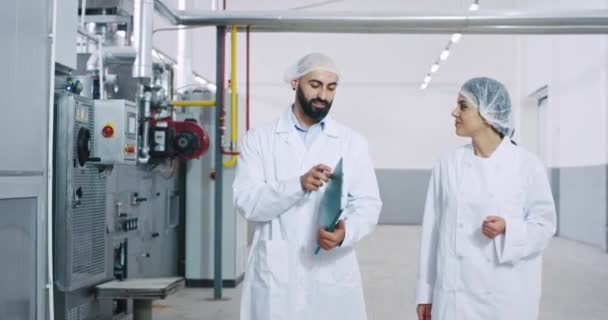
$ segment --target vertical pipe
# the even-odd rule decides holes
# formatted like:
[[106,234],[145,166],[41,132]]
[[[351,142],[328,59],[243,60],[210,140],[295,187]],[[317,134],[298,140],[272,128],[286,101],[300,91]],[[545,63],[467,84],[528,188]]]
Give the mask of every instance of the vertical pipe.
[[87,0],[82,0],[81,3],[81,21],[80,26],[81,30],[85,31],[85,24],[86,8]]
[[142,144],[140,151],[140,155],[138,158],[138,163],[148,163],[150,157],[149,150],[149,123],[151,115],[151,101],[152,95],[150,91],[143,93],[143,89],[143,84],[140,84],[140,92],[138,95],[140,98],[143,94],[144,104],[143,129]]
[[46,216],[47,266],[47,277],[45,287],[48,298],[48,319],[51,320],[55,319],[54,302],[54,286],[53,251],[53,211],[54,201],[53,197],[54,189],[54,124],[54,100],[56,45],[57,11],[57,4],[58,0],[52,0],[52,5],[51,28],[49,36],[50,40],[50,70],[48,106],[48,126],[47,131],[48,139],[47,143],[48,149],[47,148],[46,189]]
[[[230,146],[230,150],[233,151],[236,149],[237,133],[237,96],[236,87],[237,79],[236,72],[237,66],[236,68],[237,55],[236,53],[237,29],[236,25],[232,25],[231,28],[231,79],[230,83],[231,95],[231,119],[230,124],[231,128]],[[236,154],[231,156],[236,160]]]
[[136,57],[133,68],[133,78],[152,78],[152,40],[154,5],[153,0],[134,0],[134,24],[134,46],[136,49]]
[[104,64],[104,52],[103,47],[105,36],[105,32],[103,32],[102,35],[98,36],[98,47],[97,51],[98,59],[98,75],[99,99],[106,99],[105,93]]
[[248,131],[250,127],[250,26],[247,26],[246,31],[246,130]]
[[216,99],[217,105],[215,109],[216,113],[215,128],[215,192],[214,207],[215,211],[214,228],[214,299],[221,299],[222,297],[222,199],[223,166],[222,147],[221,141],[222,135],[220,123],[224,106],[224,72],[225,58],[223,50],[225,43],[225,26],[217,26],[216,45],[216,81],[217,85],[216,92]]
[[[192,62],[191,36],[189,31],[182,26],[179,26],[177,33],[177,67],[175,75],[175,87],[178,91],[191,83],[192,75]],[[178,10],[186,10],[187,8],[186,0],[179,0],[178,5]]]

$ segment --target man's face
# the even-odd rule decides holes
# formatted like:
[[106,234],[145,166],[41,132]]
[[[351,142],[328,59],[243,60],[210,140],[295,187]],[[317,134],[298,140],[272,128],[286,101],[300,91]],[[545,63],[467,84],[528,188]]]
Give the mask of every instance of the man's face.
[[337,75],[334,73],[326,71],[313,71],[301,77],[298,81],[294,81],[292,84],[296,89],[297,102],[300,104],[305,115],[315,122],[318,122],[325,118],[329,111],[333,102],[337,85]]

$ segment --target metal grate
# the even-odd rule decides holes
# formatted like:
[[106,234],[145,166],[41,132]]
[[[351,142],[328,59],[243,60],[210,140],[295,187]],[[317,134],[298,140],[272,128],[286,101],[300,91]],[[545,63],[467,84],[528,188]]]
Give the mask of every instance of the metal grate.
[[[58,118],[56,160],[57,173],[55,177],[57,187],[55,194],[57,200],[55,217],[56,233],[56,277],[59,288],[63,291],[68,292],[100,283],[107,277],[106,262],[106,180],[105,175],[99,173],[97,167],[87,164],[82,168],[77,161],[77,142],[79,130],[84,127],[91,132],[90,150],[93,155],[95,147],[94,134],[94,110],[92,101],[68,94],[59,96],[57,108]],[[82,192],[78,202],[74,204],[75,194],[78,189]],[[71,137],[70,140],[61,140],[65,137]]]
[[70,309],[67,315],[67,319],[65,320],[79,320],[78,317],[78,308],[75,307]]
[[[70,241],[72,242],[72,262],[71,266],[72,280],[72,286],[78,283],[80,287],[87,285],[99,280],[99,277],[105,276],[105,238],[106,182],[104,176],[99,174],[98,169],[87,164],[83,167],[77,165],[72,167],[72,183],[74,187],[81,187],[83,194],[80,204],[72,210],[72,229]],[[91,131],[91,154],[94,154],[95,145],[94,134],[94,112],[93,105],[88,105],[88,123],[82,123],[75,121],[73,129],[76,134],[83,125]],[[72,160],[77,162],[77,135],[74,133]]]
[[91,312],[91,302],[86,302],[88,303],[84,303],[78,307],[79,319],[80,320],[86,320],[90,319],[92,313]]

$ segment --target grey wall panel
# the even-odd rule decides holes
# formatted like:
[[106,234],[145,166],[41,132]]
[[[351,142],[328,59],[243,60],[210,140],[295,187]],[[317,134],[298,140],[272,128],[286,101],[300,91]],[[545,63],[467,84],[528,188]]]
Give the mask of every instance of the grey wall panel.
[[383,206],[379,221],[380,224],[421,224],[428,184],[430,177],[430,170],[411,170],[389,169],[377,169],[376,173],[379,185],[380,193],[383,202]]
[[2,91],[0,109],[2,113],[0,120],[0,136],[6,137],[0,140],[0,148],[3,152],[0,161],[0,169],[4,170],[39,171],[45,171],[47,156],[47,139],[49,59],[49,1],[41,0],[4,0],[0,12],[0,38],[3,44],[0,54],[0,59],[3,63],[3,67],[0,73],[0,87]]
[[559,200],[560,214],[559,219],[560,223],[559,230],[560,236],[571,239],[583,242],[606,249],[607,203],[606,197],[607,191],[607,173],[608,167],[604,165],[597,165],[599,166],[560,168],[560,181]]
[[56,54],[55,58],[56,62],[61,64],[71,69],[76,69],[77,65],[76,60],[76,41],[77,31],[76,27],[79,23],[78,18],[78,4],[82,1],[78,0],[58,0],[57,5],[57,10],[59,18],[56,22],[57,35],[56,36]]
[[7,258],[0,265],[0,319],[36,319],[36,247],[37,237],[36,232],[37,198],[16,198],[14,199],[0,199],[0,257]]
[[[138,229],[126,232],[114,229],[112,237],[116,240],[128,238],[128,278],[145,277],[176,276],[178,267],[178,232],[175,223],[183,223],[183,221],[171,221],[171,216],[177,216],[179,208],[179,192],[177,182],[177,175],[171,176],[172,169],[162,166],[154,168],[152,166],[116,165],[108,177],[107,184],[108,199],[107,204],[110,225],[116,227],[116,223],[124,219],[117,216],[122,212],[126,218],[138,218]],[[138,197],[147,199],[136,204],[132,202],[134,193],[138,193]],[[122,204],[119,210],[116,206],[117,201]],[[179,172],[176,167],[175,173]]]

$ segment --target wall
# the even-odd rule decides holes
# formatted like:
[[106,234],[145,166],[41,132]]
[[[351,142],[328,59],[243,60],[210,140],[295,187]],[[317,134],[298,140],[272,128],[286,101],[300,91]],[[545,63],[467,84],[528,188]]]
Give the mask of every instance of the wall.
[[[607,79],[608,37],[601,35],[579,35],[575,36],[526,36],[521,39],[522,68],[520,82],[522,93],[521,104],[524,108],[523,115],[528,117],[528,130],[522,138],[522,143],[537,151],[542,143],[549,152],[543,161],[551,168],[558,210],[560,236],[585,242],[607,250],[607,206],[608,184],[607,172],[608,136],[608,102],[606,93]],[[547,10],[606,9],[608,1],[587,1],[580,3],[565,1],[539,1],[522,1],[522,8],[530,9],[541,8]],[[533,99],[530,95],[543,86],[547,87],[548,98],[546,139],[538,141],[533,124],[537,116]]]
[[[4,0],[0,12],[0,38],[3,42],[4,49],[0,51],[0,61],[3,61],[3,69],[0,75],[0,88],[2,88],[0,127],[0,148],[2,155],[0,162],[0,222],[3,235],[16,234],[14,247],[23,249],[19,257],[3,261],[3,274],[0,279],[2,290],[14,291],[16,295],[0,297],[0,317],[30,319],[44,316],[45,305],[46,253],[45,229],[47,208],[46,203],[46,183],[48,151],[47,144],[48,139],[49,79],[49,18],[50,14],[49,1],[35,0]],[[30,291],[12,287],[14,278],[23,279],[39,279],[31,282]],[[28,262],[36,263],[28,268],[23,268],[18,264]]]
[[[283,70],[297,58],[310,51],[322,51],[333,57],[341,68],[343,77],[332,112],[336,118],[362,132],[370,142],[385,205],[381,219],[384,223],[419,223],[422,210],[422,195],[426,187],[425,178],[434,159],[443,152],[466,141],[454,136],[450,113],[460,84],[472,76],[484,75],[497,78],[506,84],[511,91],[516,117],[516,140],[534,152],[539,152],[536,101],[529,96],[544,86],[548,87],[549,101],[546,136],[543,146],[548,149],[547,164],[552,170],[551,175],[560,215],[560,235],[606,248],[606,178],[607,147],[606,76],[606,38],[602,36],[570,36],[548,35],[528,36],[464,35],[427,90],[421,92],[418,87],[428,69],[448,41],[449,35],[255,34],[251,34],[251,87],[252,125],[257,126],[278,116],[293,100],[293,92],[282,81]],[[282,10],[298,8],[308,10],[369,12],[369,1],[328,2],[325,6],[316,6],[314,1],[251,1],[228,0],[228,10]],[[582,2],[537,0],[483,1],[480,10],[539,10],[606,9],[606,0],[595,0]],[[203,28],[196,31],[193,64],[196,70],[213,80],[215,71],[214,28]],[[415,12],[432,7],[447,11],[466,9],[471,1],[413,1],[407,2],[387,0],[378,5],[380,11],[404,11]],[[244,90],[244,35],[239,33],[239,90]],[[581,198],[575,189],[581,182],[587,198]],[[402,195],[396,190],[412,190]]]

